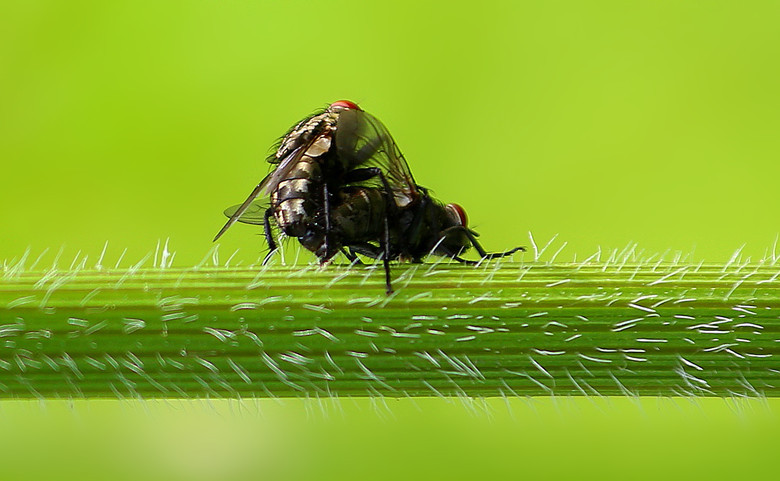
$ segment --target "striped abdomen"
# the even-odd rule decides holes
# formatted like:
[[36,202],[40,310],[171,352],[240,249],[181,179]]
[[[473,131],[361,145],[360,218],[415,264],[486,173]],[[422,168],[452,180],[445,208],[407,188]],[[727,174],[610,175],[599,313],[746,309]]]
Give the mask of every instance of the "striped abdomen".
[[280,182],[271,195],[271,201],[277,223],[285,235],[296,237],[302,236],[315,218],[322,205],[322,175],[319,160],[308,155],[304,155],[286,178]]

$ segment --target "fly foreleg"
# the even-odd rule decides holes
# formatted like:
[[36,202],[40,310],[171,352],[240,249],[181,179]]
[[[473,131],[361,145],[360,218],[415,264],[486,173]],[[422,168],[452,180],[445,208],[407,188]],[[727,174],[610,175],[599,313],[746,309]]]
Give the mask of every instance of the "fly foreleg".
[[452,256],[452,259],[456,260],[458,262],[462,263],[466,265],[476,265],[479,263],[476,261],[464,259],[456,255],[457,256]]
[[[482,259],[493,259],[508,256],[518,251],[523,251],[527,250],[523,246],[516,247],[505,252],[489,253],[483,248],[474,235],[467,227],[461,226],[453,226],[443,231],[442,234],[446,236],[448,233],[456,231],[462,231],[467,237],[479,254]],[[468,264],[475,261],[467,261],[457,256],[453,256],[453,259]]]

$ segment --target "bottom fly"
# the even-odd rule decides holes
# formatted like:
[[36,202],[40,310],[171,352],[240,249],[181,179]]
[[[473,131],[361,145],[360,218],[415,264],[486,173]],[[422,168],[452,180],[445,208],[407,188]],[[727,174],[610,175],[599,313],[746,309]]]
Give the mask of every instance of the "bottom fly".
[[357,254],[385,261],[386,286],[388,294],[392,292],[391,279],[388,260],[398,260],[419,263],[427,255],[446,256],[466,265],[474,265],[478,262],[464,259],[460,255],[473,246],[482,259],[493,259],[508,256],[518,251],[525,251],[525,247],[516,247],[504,252],[488,253],[476,239],[479,234],[469,228],[466,213],[458,204],[443,204],[431,197],[425,188],[418,186],[420,194],[412,203],[402,207],[387,199],[387,194],[380,188],[358,187],[348,187],[341,190],[336,204],[330,212],[331,225],[328,252],[323,251],[325,237],[321,230],[312,230],[309,236],[301,239],[302,244],[320,257],[321,262],[325,262],[341,250],[353,263],[357,261]]

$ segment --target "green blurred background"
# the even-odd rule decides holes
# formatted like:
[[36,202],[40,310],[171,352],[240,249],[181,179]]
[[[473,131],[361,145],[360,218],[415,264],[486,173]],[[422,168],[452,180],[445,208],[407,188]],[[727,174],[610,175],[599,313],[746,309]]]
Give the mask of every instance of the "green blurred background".
[[[568,243],[558,260],[583,259],[597,250],[621,249],[635,241],[643,251],[723,263],[744,244],[743,256],[761,259],[776,240],[780,141],[780,3],[755,1],[433,2],[67,1],[4,0],[0,5],[0,260],[48,251],[44,266],[61,250],[61,264],[86,256],[93,265],[108,240],[104,265],[112,265],[126,248],[125,267],[168,239],[178,266],[192,265],[206,255],[222,222],[222,208],[240,202],[269,168],[263,160],[275,139],[297,120],[333,100],[350,98],[385,122],[405,154],[419,183],[433,188],[439,198],[462,204],[490,250],[528,243],[529,230],[540,245],[558,233],[555,248]],[[95,478],[133,476],[149,479],[240,479],[264,472],[313,479],[296,468],[310,465],[319,479],[396,478],[404,465],[424,478],[465,479],[506,475],[542,478],[629,479],[757,476],[774,465],[766,447],[778,430],[776,401],[734,409],[721,401],[662,401],[595,403],[590,400],[555,402],[510,401],[512,415],[498,414],[504,403],[490,403],[491,415],[439,401],[393,401],[377,415],[370,401],[348,402],[324,411],[341,420],[307,424],[306,413],[320,410],[317,403],[253,403],[248,411],[229,403],[0,403],[0,424],[10,450],[2,450],[3,466]],[[236,262],[252,262],[262,255],[258,229],[238,225],[220,242],[223,262],[238,247]],[[53,463],[31,462],[46,454]]]

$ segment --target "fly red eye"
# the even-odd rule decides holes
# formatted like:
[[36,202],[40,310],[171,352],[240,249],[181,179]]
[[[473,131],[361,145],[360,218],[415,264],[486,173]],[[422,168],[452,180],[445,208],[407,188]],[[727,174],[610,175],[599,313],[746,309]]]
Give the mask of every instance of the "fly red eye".
[[468,220],[465,211],[461,206],[457,204],[451,203],[446,206],[447,210],[449,210],[458,223],[458,225],[466,227],[468,224]]
[[329,106],[332,108],[343,108],[347,109],[360,110],[359,106],[355,103],[348,100],[341,100],[334,102]]

